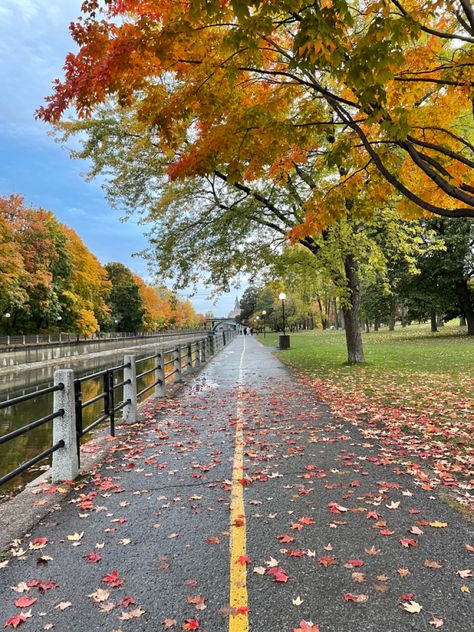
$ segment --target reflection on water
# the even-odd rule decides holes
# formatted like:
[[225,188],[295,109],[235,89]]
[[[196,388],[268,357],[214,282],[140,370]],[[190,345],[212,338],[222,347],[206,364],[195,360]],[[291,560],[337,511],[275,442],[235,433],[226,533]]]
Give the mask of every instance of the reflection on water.
[[[52,445],[52,430],[53,422],[51,421],[0,446],[0,476],[4,475]],[[52,385],[55,365],[20,373],[12,373],[0,376],[0,402]],[[52,412],[53,394],[51,393],[0,411],[0,437]],[[81,377],[112,366],[117,366],[123,363],[123,354],[119,353],[102,358],[72,360],[68,368],[74,368],[75,377]],[[40,471],[47,468],[49,459],[45,460],[2,486],[0,490],[0,500],[24,487],[25,484],[37,477]],[[103,378],[100,376],[82,383],[83,403],[103,393]],[[84,428],[104,413],[104,403],[102,399],[85,408],[83,412],[83,424]],[[137,390],[141,390],[156,380],[155,371],[138,379]],[[155,360],[151,359],[138,364],[137,374],[154,367]],[[123,388],[115,390],[115,406],[123,400]],[[123,371],[115,371],[113,380],[116,384],[123,381]],[[99,432],[108,429],[108,420],[98,427]],[[141,398],[144,399],[154,393],[152,388]],[[149,351],[137,355],[138,358],[150,355]],[[116,423],[120,424],[120,413],[117,413]],[[84,437],[85,442],[91,438],[90,434]]]

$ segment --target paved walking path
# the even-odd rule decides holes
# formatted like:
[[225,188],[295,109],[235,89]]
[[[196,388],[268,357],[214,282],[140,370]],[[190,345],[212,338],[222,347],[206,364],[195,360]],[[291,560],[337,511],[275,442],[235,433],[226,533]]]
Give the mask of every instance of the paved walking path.
[[473,631],[473,526],[393,465],[386,464],[379,446],[366,442],[354,427],[337,421],[318,400],[318,393],[292,375],[256,340],[240,336],[212,361],[178,400],[149,402],[146,421],[114,443],[110,456],[77,490],[14,548],[16,555],[7,565],[0,562],[0,624],[23,612],[20,629],[65,631],[192,630],[211,632],[283,632],[304,631],[337,632],[431,630],[438,627],[449,632]]

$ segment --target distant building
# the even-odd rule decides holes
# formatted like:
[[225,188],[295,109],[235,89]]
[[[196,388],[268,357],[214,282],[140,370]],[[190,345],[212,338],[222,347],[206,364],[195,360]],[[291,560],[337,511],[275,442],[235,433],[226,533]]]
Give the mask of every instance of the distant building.
[[229,318],[235,318],[240,315],[241,310],[240,307],[240,303],[238,297],[236,297],[235,302],[234,309],[229,312],[228,317]]

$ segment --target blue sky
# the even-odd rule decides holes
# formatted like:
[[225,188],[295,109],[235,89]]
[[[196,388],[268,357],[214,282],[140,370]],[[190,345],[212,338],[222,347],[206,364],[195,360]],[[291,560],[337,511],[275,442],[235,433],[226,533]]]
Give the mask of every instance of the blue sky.
[[[87,170],[87,164],[71,160],[66,149],[57,144],[49,135],[47,125],[34,120],[34,111],[51,91],[52,79],[61,76],[65,55],[73,48],[67,25],[79,16],[82,0],[0,0],[0,83],[2,87],[2,97],[0,101],[0,195],[22,193],[28,204],[52,210],[61,221],[75,229],[86,244],[102,262],[120,261],[147,279],[147,269],[144,261],[131,255],[147,246],[143,228],[131,222],[121,223],[119,213],[108,206],[98,182],[86,182],[80,175]],[[242,290],[221,296],[216,305],[207,299],[208,291],[204,288],[198,288],[198,294],[190,298],[199,312],[210,310],[219,315],[223,315],[233,308],[236,294],[241,294]]]

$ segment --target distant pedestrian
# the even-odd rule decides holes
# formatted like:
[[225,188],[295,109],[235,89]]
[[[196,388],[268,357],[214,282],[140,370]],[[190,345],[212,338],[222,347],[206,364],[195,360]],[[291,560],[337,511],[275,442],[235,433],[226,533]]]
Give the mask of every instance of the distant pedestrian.
[[247,327],[244,327],[244,328],[243,332],[246,337],[247,335]]

